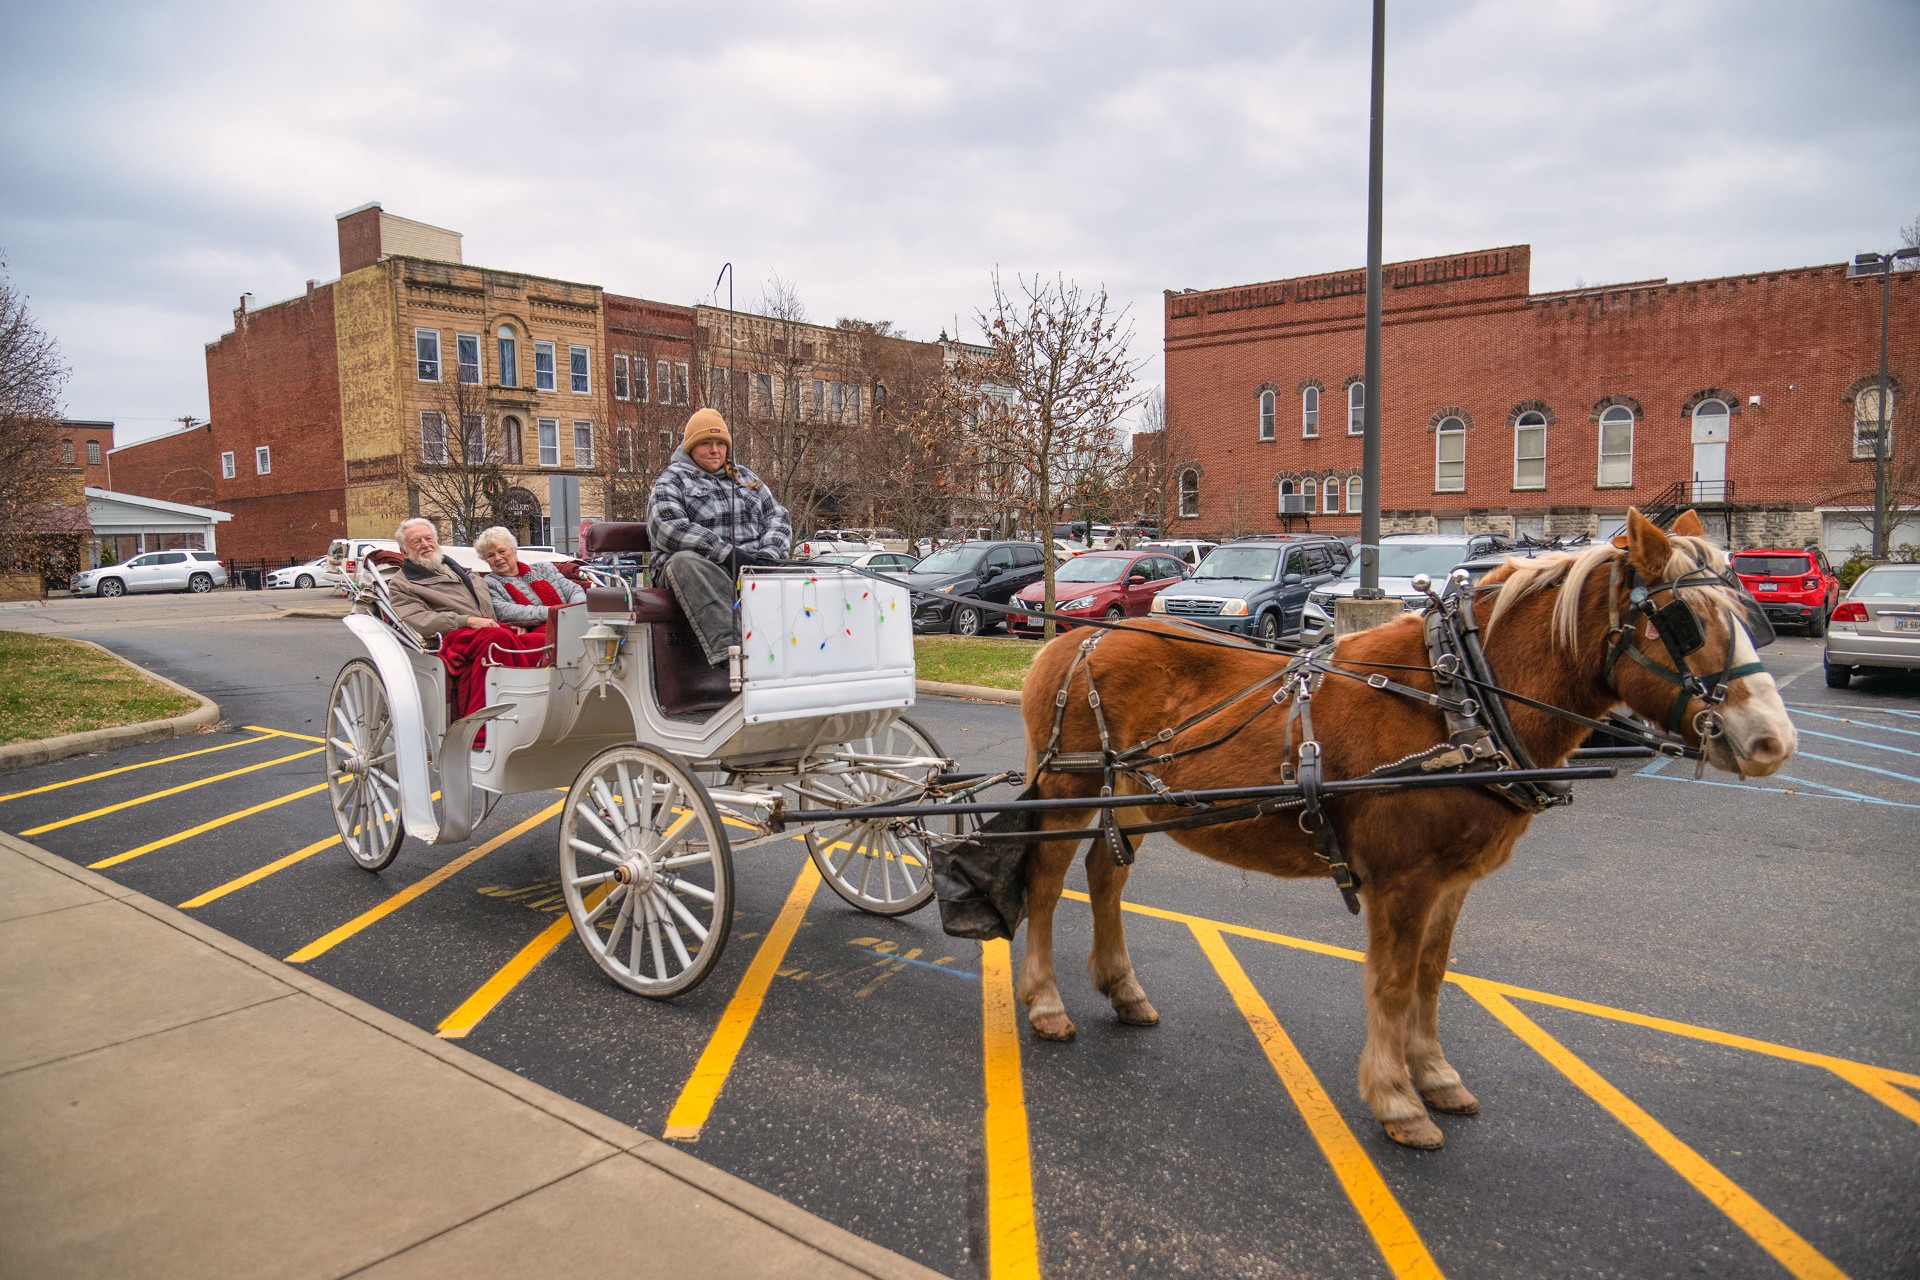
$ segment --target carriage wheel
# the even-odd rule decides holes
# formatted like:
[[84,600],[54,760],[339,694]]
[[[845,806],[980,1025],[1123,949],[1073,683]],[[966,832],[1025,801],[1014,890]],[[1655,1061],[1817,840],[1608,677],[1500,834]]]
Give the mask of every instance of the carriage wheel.
[[[933,896],[930,856],[925,841],[902,820],[878,820],[815,823],[804,833],[810,855],[829,886],[847,902],[869,913],[887,916],[905,915],[925,905]],[[940,769],[933,766],[915,770],[873,769],[805,776],[800,786],[806,798],[829,807],[844,808],[920,799]],[[859,755],[944,757],[944,753],[928,734],[908,718],[902,716],[871,737],[847,743],[846,750]],[[956,816],[922,821],[936,830],[959,833],[961,820]]]
[[655,999],[676,995],[698,985],[716,965],[731,927],[733,882],[730,846],[720,815],[699,779],[675,755],[634,743],[606,750],[589,762],[570,788],[558,833],[561,887],[578,936],[601,969],[621,987]]
[[358,864],[369,871],[379,871],[393,861],[405,836],[395,766],[394,726],[387,692],[373,663],[363,658],[347,662],[336,679],[329,698],[325,755],[329,801],[344,846]]

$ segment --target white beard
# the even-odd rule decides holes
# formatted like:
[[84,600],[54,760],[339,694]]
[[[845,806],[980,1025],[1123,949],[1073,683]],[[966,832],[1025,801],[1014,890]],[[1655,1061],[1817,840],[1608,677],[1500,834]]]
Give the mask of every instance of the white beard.
[[414,561],[436,572],[442,571],[444,567],[444,554],[438,551],[416,556]]

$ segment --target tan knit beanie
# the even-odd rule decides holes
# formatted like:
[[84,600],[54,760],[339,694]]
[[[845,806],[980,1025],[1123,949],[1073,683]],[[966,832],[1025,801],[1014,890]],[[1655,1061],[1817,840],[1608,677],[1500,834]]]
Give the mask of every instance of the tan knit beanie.
[[708,440],[717,439],[726,444],[731,454],[732,443],[730,431],[722,415],[711,407],[699,409],[690,416],[683,433],[682,448],[690,454],[695,445]]

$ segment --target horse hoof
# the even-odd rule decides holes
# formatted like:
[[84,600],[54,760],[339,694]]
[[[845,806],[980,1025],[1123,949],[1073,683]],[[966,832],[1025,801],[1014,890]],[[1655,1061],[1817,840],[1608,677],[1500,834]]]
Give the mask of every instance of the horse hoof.
[[1381,1121],[1382,1129],[1386,1136],[1397,1144],[1420,1150],[1436,1150],[1444,1145],[1444,1134],[1428,1117],[1423,1117],[1402,1121]]
[[1431,1109],[1450,1115],[1466,1116],[1477,1115],[1480,1109],[1477,1099],[1463,1085],[1456,1083],[1421,1090],[1421,1096]]
[[1123,1005],[1115,1006],[1116,1017],[1124,1024],[1135,1026],[1148,1027],[1157,1025],[1160,1019],[1156,1009],[1145,998]]
[[1063,1014],[1031,1019],[1031,1024],[1036,1035],[1043,1039],[1061,1042],[1071,1041],[1076,1036],[1076,1029],[1073,1023]]

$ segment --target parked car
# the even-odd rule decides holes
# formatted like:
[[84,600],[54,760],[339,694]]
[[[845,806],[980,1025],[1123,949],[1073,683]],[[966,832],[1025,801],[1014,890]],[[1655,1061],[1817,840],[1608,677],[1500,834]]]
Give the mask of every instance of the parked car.
[[1208,555],[1191,578],[1156,594],[1151,609],[1152,614],[1186,618],[1233,633],[1274,639],[1299,629],[1309,592],[1333,580],[1348,564],[1349,548],[1338,538],[1314,535],[1271,535],[1237,540],[1217,548]]
[[[371,538],[337,538],[331,543],[326,559],[343,581],[350,581],[368,552],[376,550],[400,551],[399,544],[393,539]],[[454,560],[468,570],[479,573],[489,572],[489,567],[483,557],[469,546],[443,543],[441,549],[444,556]],[[555,552],[549,548],[528,545],[518,548],[518,558],[525,563],[571,561],[578,557]]]
[[[1412,578],[1425,573],[1439,589],[1453,568],[1479,564],[1483,573],[1504,560],[1510,545],[1497,534],[1466,535],[1385,535],[1380,542],[1379,586],[1388,597],[1399,597],[1407,609],[1424,607],[1427,598],[1413,590]],[[1302,637],[1317,644],[1332,638],[1335,600],[1353,595],[1360,587],[1361,561],[1355,552],[1338,579],[1312,591],[1303,610]]]
[[848,536],[846,531],[834,530],[823,530],[803,539],[794,546],[793,557],[800,560],[814,559],[827,554],[842,554],[884,550],[877,540]]
[[950,631],[963,635],[978,635],[999,625],[1003,615],[945,598],[955,596],[1007,604],[1020,589],[1042,578],[1044,550],[1035,542],[971,541],[934,552],[901,579],[916,591],[933,593],[913,596],[913,627],[916,632]]
[[1069,538],[1055,537],[1052,541],[1053,551],[1056,559],[1061,565],[1074,558],[1085,554],[1093,549],[1086,544]]
[[344,578],[332,568],[329,556],[324,555],[306,563],[274,569],[266,575],[266,587],[271,588],[293,588],[306,589],[318,586],[337,586],[344,583]]
[[117,597],[129,593],[176,591],[203,593],[228,584],[228,571],[216,552],[186,549],[150,552],[137,555],[118,564],[80,572],[72,578],[71,589],[75,596]]
[[906,552],[886,551],[831,552],[811,558],[814,563],[842,564],[888,574],[911,571],[922,558]]
[[[1186,565],[1169,553],[1134,551],[1088,551],[1061,565],[1056,572],[1056,613],[1111,620],[1147,616],[1156,593],[1188,577]],[[1009,629],[1019,635],[1039,635],[1044,620],[1017,613],[1009,616]],[[1041,609],[1045,590],[1044,581],[1020,589],[1013,602]],[[1059,629],[1070,629],[1071,624],[1059,623]]]
[[1731,556],[1731,568],[1776,626],[1783,623],[1806,628],[1807,635],[1818,638],[1826,633],[1828,620],[1840,600],[1839,583],[1824,555],[1818,548],[1798,549],[1750,549]]
[[1191,568],[1195,567],[1219,544],[1213,541],[1193,539],[1162,539],[1142,542],[1135,549],[1143,551],[1157,551],[1171,554],[1179,558]]
[[1879,670],[1920,670],[1920,564],[1878,564],[1864,572],[1832,614],[1825,641],[1823,660],[1827,686],[1844,689],[1855,674]]

